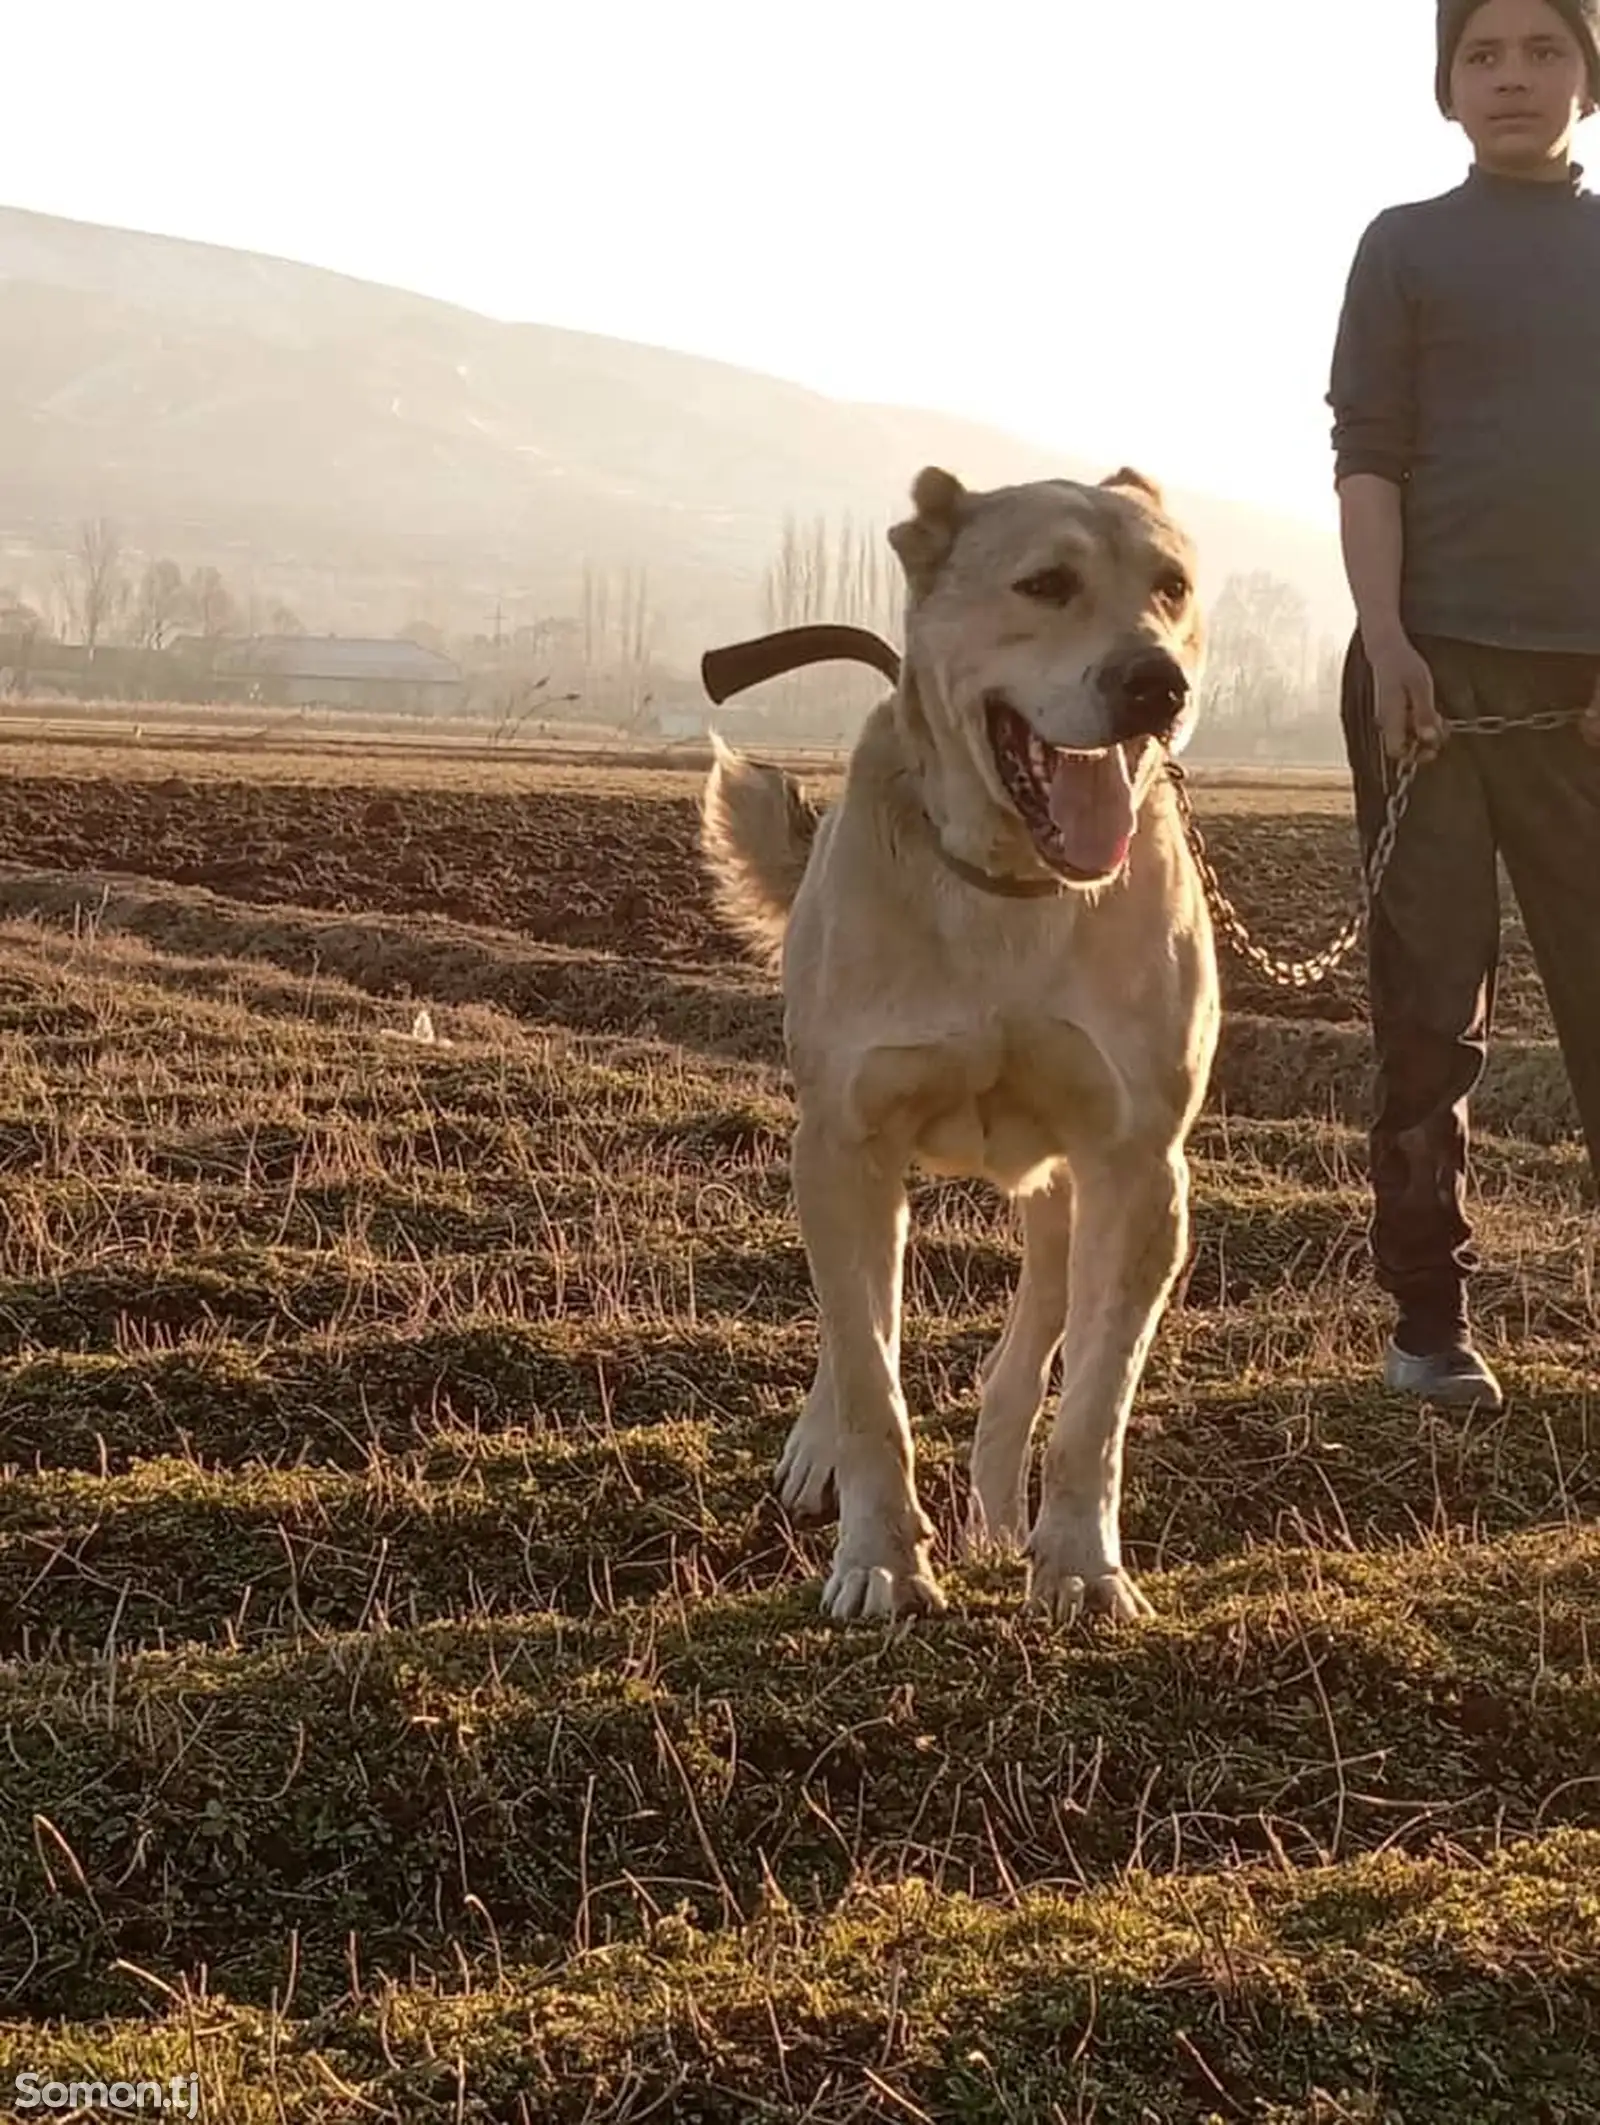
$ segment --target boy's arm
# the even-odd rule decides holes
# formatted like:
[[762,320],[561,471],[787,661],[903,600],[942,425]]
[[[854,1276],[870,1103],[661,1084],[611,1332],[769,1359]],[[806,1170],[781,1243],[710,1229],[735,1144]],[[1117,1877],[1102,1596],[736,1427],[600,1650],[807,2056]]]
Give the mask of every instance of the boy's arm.
[[1347,580],[1363,639],[1369,654],[1390,644],[1404,634],[1401,607],[1404,543],[1402,486],[1385,475],[1355,471],[1338,479],[1342,554]]
[[1402,486],[1382,474],[1356,472],[1339,481],[1342,546],[1346,572],[1367,658],[1374,674],[1377,712],[1389,753],[1398,759],[1412,740],[1427,755],[1437,751],[1444,738],[1430,667],[1406,634],[1401,613],[1403,539]]
[[1403,494],[1410,467],[1414,433],[1414,348],[1410,307],[1394,257],[1389,219],[1381,216],[1364,234],[1349,276],[1334,352],[1330,392],[1344,564],[1364,647],[1376,681],[1378,713],[1388,750],[1397,757],[1411,740],[1430,753],[1443,739],[1430,670],[1404,631],[1401,599],[1404,551]]

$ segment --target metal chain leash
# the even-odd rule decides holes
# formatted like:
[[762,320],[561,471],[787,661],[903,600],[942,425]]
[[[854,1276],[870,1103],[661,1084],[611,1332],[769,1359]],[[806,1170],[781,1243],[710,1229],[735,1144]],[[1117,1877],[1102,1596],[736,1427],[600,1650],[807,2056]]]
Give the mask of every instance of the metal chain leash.
[[[1196,817],[1186,775],[1175,761],[1168,766],[1186,835],[1215,921],[1238,955],[1275,986],[1300,990],[1320,985],[1349,958],[1363,937],[1370,911],[1380,896],[1423,757],[1414,744],[1403,754],[1387,801],[1385,818],[1364,868],[1365,897],[1327,946],[1309,958],[1297,960],[1277,956],[1256,943],[1216,872]],[[1544,711],[1528,717],[1492,716],[1450,723],[1448,733],[1488,737],[1556,730],[1585,723],[1590,709]]]

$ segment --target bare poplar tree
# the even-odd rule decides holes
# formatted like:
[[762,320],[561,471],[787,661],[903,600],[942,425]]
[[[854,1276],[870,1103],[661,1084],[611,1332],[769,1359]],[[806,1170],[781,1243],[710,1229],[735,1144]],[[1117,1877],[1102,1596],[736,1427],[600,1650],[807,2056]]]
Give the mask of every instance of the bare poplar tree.
[[[885,533],[875,524],[861,525],[847,512],[836,533],[820,515],[802,532],[792,514],[784,517],[778,549],[762,575],[760,596],[764,626],[769,632],[816,623],[841,623],[864,627],[897,644],[903,628],[903,589],[897,569],[888,563]],[[799,671],[779,682],[779,700],[788,718],[837,717],[841,700],[860,690],[857,681],[833,669]]]
[[597,611],[595,578],[592,566],[586,559],[583,565],[581,583],[581,615],[583,682],[586,697],[591,690],[596,661],[597,639]]
[[165,647],[187,609],[187,594],[182,574],[176,562],[167,557],[148,562],[142,573],[134,600],[132,626],[133,640],[138,647],[159,651]]
[[203,640],[210,643],[237,631],[240,618],[237,603],[219,571],[213,565],[193,570],[187,589],[191,612]]
[[1208,713],[1220,725],[1233,725],[1254,744],[1273,740],[1282,726],[1307,710],[1314,687],[1310,617],[1304,597],[1295,586],[1265,571],[1229,576],[1216,600],[1211,613],[1207,687]]
[[83,521],[76,546],[60,583],[72,621],[91,656],[120,611],[127,594],[121,567],[121,540],[113,523],[103,516]]

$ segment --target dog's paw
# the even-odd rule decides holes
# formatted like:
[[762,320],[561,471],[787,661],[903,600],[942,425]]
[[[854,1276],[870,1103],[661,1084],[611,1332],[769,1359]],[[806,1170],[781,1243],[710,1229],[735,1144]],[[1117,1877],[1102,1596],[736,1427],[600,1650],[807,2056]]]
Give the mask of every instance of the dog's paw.
[[1076,1575],[1055,1575],[1032,1568],[1026,1606],[1057,1625],[1068,1625],[1084,1617],[1099,1618],[1115,1623],[1133,1623],[1151,1618],[1156,1612],[1134,1580],[1122,1569],[1088,1580]]
[[822,1610],[836,1621],[887,1621],[906,1616],[944,1613],[948,1604],[932,1566],[930,1541],[911,1535],[902,1537],[889,1527],[880,1527],[841,1537],[821,1599]]
[[834,1621],[891,1621],[905,1616],[943,1614],[949,1604],[929,1564],[915,1571],[899,1571],[887,1566],[836,1565],[824,1589],[821,1607]]
[[783,1507],[797,1520],[820,1521],[833,1517],[837,1509],[833,1427],[807,1411],[795,1421],[776,1468],[774,1480]]
[[1155,1610],[1135,1582],[1122,1566],[1110,1564],[1099,1543],[1077,1540],[1071,1532],[1057,1533],[1041,1521],[1024,1547],[1028,1571],[1027,1607],[1057,1625],[1067,1625],[1087,1616],[1115,1623],[1133,1623],[1153,1617]]

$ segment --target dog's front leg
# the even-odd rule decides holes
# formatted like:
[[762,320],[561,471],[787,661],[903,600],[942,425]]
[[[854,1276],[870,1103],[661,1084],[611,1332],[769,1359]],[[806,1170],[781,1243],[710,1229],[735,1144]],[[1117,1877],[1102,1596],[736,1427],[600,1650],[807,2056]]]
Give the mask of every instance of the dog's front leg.
[[1024,1199],[1021,1207],[1024,1241],[1021,1271],[1003,1335],[983,1367],[981,1407],[971,1455],[971,1498],[965,1539],[970,1552],[989,1544],[1014,1549],[1022,1547],[1028,1531],[1027,1503],[1030,1448],[1062,1337],[1067,1308],[1072,1199],[1070,1174],[1063,1164],[1046,1187]]
[[1029,1542],[1030,1602],[1060,1622],[1085,1609],[1128,1621],[1152,1614],[1149,1603],[1122,1567],[1120,1517],[1125,1434],[1136,1392],[1165,1307],[1185,1258],[1188,1242],[1189,1169],[1182,1148],[1127,1147],[1074,1163],[1075,1220],[1069,1277],[1065,1373],[1059,1407],[1044,1459],[1041,1503]]
[[792,1176],[798,1216],[820,1311],[827,1358],[825,1388],[834,1423],[832,1460],[840,1523],[834,1560],[821,1606],[834,1618],[886,1618],[905,1612],[942,1610],[946,1605],[930,1560],[934,1529],[915,1494],[912,1433],[899,1376],[903,1259],[910,1216],[902,1163],[869,1146],[843,1140],[803,1112],[793,1145]]

